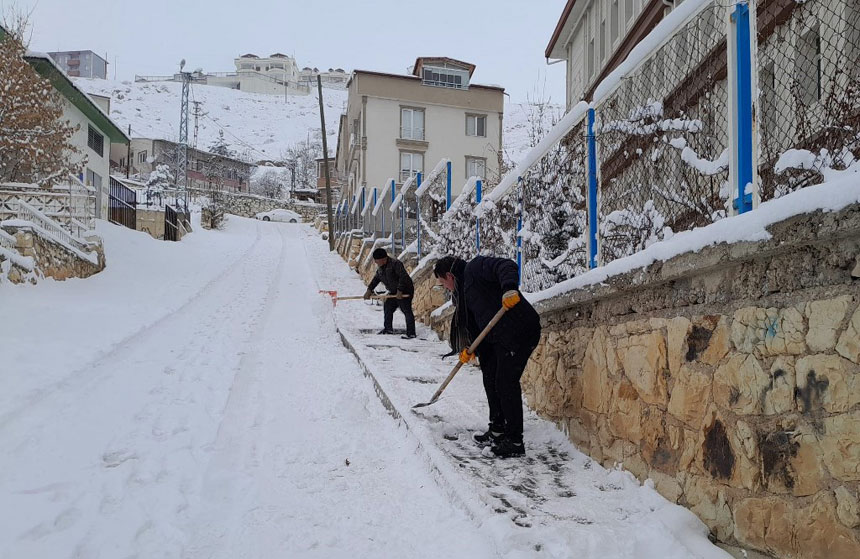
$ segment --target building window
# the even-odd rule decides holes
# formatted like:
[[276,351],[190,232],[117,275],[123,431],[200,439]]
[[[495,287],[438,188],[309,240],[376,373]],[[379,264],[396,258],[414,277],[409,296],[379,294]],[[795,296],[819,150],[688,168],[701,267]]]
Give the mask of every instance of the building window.
[[594,38],[591,38],[588,45],[587,61],[588,63],[588,74],[589,78],[593,78],[595,71],[595,57]]
[[486,137],[486,116],[482,115],[466,115],[466,135],[471,136]]
[[401,139],[424,140],[424,109],[401,108]]
[[629,25],[631,23],[634,15],[634,0],[626,0],[626,6],[625,11],[626,21]]
[[101,157],[105,156],[104,155],[104,137],[100,133],[90,126],[88,124],[88,146],[96,153]]
[[600,45],[599,49],[600,53],[600,61],[601,65],[604,63],[606,55],[606,22],[605,18],[601,20],[600,29],[599,41]]
[[618,4],[619,0],[613,0],[612,2],[610,14],[610,21],[611,41],[613,46],[614,46],[619,37],[619,6]]
[[[822,88],[821,41],[817,26],[809,30],[798,40],[795,73],[795,80],[799,86],[802,103],[808,106],[821,99]],[[809,75],[812,71],[816,75]]]
[[138,153],[138,164],[142,164],[147,162],[147,151],[145,150]]
[[102,177],[88,168],[86,170],[86,184],[93,187],[100,192],[102,184]]
[[423,67],[422,80],[424,85],[461,89],[466,89],[468,86],[469,72],[464,70],[451,68]]
[[204,167],[204,164],[202,160],[198,159],[196,161],[196,170],[202,172]]
[[486,159],[482,158],[468,157],[467,155],[466,160],[466,178],[476,177],[483,180],[486,175]]
[[400,178],[401,182],[406,181],[411,176],[423,171],[423,154],[411,152],[400,152]]

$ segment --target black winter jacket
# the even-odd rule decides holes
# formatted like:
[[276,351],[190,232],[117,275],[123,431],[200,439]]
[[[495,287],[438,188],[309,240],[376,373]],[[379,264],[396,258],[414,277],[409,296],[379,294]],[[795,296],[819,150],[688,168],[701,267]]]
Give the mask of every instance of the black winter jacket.
[[[501,258],[477,256],[467,263],[460,260],[456,261],[452,270],[457,280],[457,289],[454,295],[457,306],[458,321],[466,318],[469,336],[473,341],[487,325],[502,306],[502,296],[506,291],[518,289],[518,268],[514,261]],[[539,315],[527,300],[521,296],[521,302],[508,311],[488,335],[487,340],[501,346],[513,349],[524,345],[535,346],[539,340],[541,329]]]
[[376,288],[379,283],[383,284],[389,292],[393,294],[399,291],[410,295],[414,294],[414,285],[412,280],[403,263],[393,257],[388,257],[387,263],[379,268],[367,288],[372,291]]

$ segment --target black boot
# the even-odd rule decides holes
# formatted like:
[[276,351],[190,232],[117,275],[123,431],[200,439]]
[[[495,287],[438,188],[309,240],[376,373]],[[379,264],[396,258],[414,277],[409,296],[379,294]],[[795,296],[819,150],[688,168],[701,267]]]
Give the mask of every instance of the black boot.
[[522,456],[525,455],[524,445],[522,441],[514,441],[506,437],[504,437],[492,445],[491,450],[496,457],[503,458]]
[[394,333],[394,331],[390,329],[386,328],[385,328],[378,333],[380,335],[393,335]]
[[476,432],[472,433],[472,438],[475,443],[481,446],[487,446],[497,444],[503,437],[503,433],[491,430],[482,433]]
[[414,334],[406,334],[401,336],[402,339],[413,339],[417,337],[416,334],[412,333]]

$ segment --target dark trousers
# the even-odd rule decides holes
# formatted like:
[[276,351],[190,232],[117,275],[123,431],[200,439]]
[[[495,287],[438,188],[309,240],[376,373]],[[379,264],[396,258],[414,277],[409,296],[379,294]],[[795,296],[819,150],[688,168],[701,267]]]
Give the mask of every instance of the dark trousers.
[[530,341],[519,347],[512,349],[485,341],[479,346],[478,353],[484,386],[489,406],[490,430],[505,433],[506,437],[516,442],[522,441],[523,433],[523,409],[520,379],[530,356],[537,344]]
[[406,335],[416,335],[415,319],[412,308],[412,296],[408,298],[400,299],[391,298],[384,301],[384,329],[393,330],[393,318],[395,310],[398,308],[404,313],[406,324]]

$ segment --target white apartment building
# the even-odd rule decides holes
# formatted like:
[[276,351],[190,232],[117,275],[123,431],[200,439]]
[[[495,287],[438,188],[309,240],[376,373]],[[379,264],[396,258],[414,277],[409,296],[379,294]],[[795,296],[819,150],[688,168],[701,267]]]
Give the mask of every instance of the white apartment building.
[[386,188],[388,179],[395,178],[398,184],[419,172],[429,172],[443,157],[452,160],[452,190],[454,195],[459,193],[468,177],[475,176],[498,180],[499,168],[498,161],[502,144],[504,89],[497,86],[487,86],[470,83],[475,68],[474,64],[443,58],[417,58],[411,75],[390,74],[356,69],[349,81],[347,111],[340,121],[336,161],[338,173],[345,178],[345,195],[349,198],[362,187],[378,188],[390,198],[390,188]]
[[130,139],[109,117],[109,99],[102,97],[96,99],[79,89],[50,56],[42,53],[28,52],[25,58],[38,74],[50,81],[51,85],[63,96],[63,118],[78,129],[71,138],[71,143],[78,149],[80,160],[86,159],[86,164],[83,172],[79,178],[86,184],[95,188],[97,193],[95,217],[107,219],[109,198],[110,154],[112,144],[124,150]]

